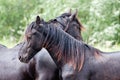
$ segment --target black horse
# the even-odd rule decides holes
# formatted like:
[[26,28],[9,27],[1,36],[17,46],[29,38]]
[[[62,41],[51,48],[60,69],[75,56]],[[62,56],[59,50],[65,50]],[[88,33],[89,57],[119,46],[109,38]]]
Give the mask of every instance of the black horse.
[[[81,33],[81,31],[83,28],[82,24],[80,23],[76,16],[77,14],[77,12],[74,12],[73,15],[70,11],[69,13],[65,13],[55,19],[48,21],[50,22],[45,22],[39,18],[40,19],[36,22],[39,24],[40,23],[46,24],[53,25],[53,27],[58,27],[56,28],[62,29],[71,35],[75,38],[79,40],[82,40]],[[39,77],[40,78],[42,79],[40,80],[51,80],[51,77],[48,76],[52,76],[53,76],[53,79],[52,80],[56,79],[58,80],[58,76],[59,77],[61,77],[59,79],[61,80],[62,78],[63,77],[59,76],[58,69],[59,71],[59,69],[58,65],[56,69],[56,65],[55,65],[53,60],[51,58],[49,54],[50,53],[46,53],[46,56],[45,53],[46,51],[43,50],[43,53],[39,54],[39,58],[38,56],[37,59],[34,60],[40,60],[35,62],[38,62],[40,68],[37,68],[37,71],[40,71],[39,75],[45,75],[41,77],[43,78]],[[30,30],[32,26],[31,24],[31,27],[28,26],[26,33],[29,33]],[[69,75],[65,75],[63,78],[65,78]],[[49,74],[50,74],[52,75],[47,76],[45,76]],[[28,34],[29,37],[30,34]],[[49,62],[49,66],[48,64]],[[66,66],[67,68],[67,65]],[[56,73],[53,73],[54,72]]]
[[[51,25],[60,29],[62,28],[62,29],[71,35],[75,38],[79,40],[82,40],[81,33],[81,31],[83,28],[82,24],[80,23],[76,16],[77,14],[77,12],[75,12],[72,14],[71,15],[71,11],[70,13],[65,13],[55,19],[48,21],[50,22],[45,22],[42,20],[40,20],[40,17],[38,21],[37,20],[38,25],[40,23]],[[32,29],[30,28],[33,27],[33,25],[30,26],[32,27],[28,27],[26,33],[30,33],[28,32]],[[63,74],[63,78],[68,78],[66,77],[70,75],[68,74],[69,75],[61,73]],[[41,66],[43,64],[43,62],[41,62]],[[29,36],[31,34],[28,34],[28,38]],[[62,79],[60,75],[60,80]],[[45,65],[47,63],[45,62],[44,62]],[[67,67],[67,65],[64,66]],[[60,67],[58,66],[57,66],[58,68]],[[48,68],[43,68],[46,69]]]
[[21,63],[18,59],[18,52],[22,45],[20,44],[18,44],[18,45],[14,47],[9,49],[6,47],[2,45],[0,49],[0,80],[35,80],[32,75],[35,73],[31,72],[31,71],[35,69],[33,67],[32,69],[32,64],[30,64],[31,62],[27,64],[23,63]]
[[[41,49],[43,50],[38,53],[40,54],[37,54],[33,59],[32,58],[28,64],[21,63],[18,59],[18,52],[20,48],[23,44],[24,43],[22,43],[10,49],[7,48],[3,46],[0,46],[1,47],[0,50],[1,51],[0,54],[1,56],[0,61],[0,65],[3,65],[1,66],[0,67],[0,80],[59,80],[58,78],[59,74],[58,76],[58,71],[57,67],[54,62],[51,58],[47,51],[45,49]],[[81,29],[83,28],[81,24],[79,23],[77,18],[75,16],[74,20],[70,22],[68,26],[67,26],[69,18],[73,18],[69,16],[71,16],[71,13],[65,13],[55,19],[54,19],[50,21],[45,23],[54,24],[56,24],[64,30],[66,29],[66,32],[70,34],[74,37],[78,39],[79,40],[81,40],[82,39],[81,34]],[[8,64],[10,65],[5,65]],[[5,57],[6,56],[8,57]],[[11,72],[13,73],[10,73]]]
[[[44,47],[44,49],[45,47],[53,59],[57,64],[59,68],[63,72],[62,77],[66,76],[64,75],[70,75],[65,79],[62,80],[120,80],[120,61],[119,56],[120,58],[120,52],[113,52],[109,53],[103,52],[84,43],[75,39],[64,31],[55,27],[52,26],[54,25],[36,23],[39,21],[39,17],[37,17],[35,22],[31,23],[32,24],[28,27],[31,27],[31,29],[29,32],[29,37],[27,32],[26,34],[26,39],[27,39],[20,51],[19,54],[19,59],[24,62],[28,62],[34,55]],[[67,68],[66,66],[67,64]]]
[[[81,33],[81,31],[83,27],[79,21],[76,17],[77,12],[73,13],[75,14],[67,13],[65,13],[53,20],[51,20],[48,22],[43,22],[44,23],[42,24],[46,24],[58,27],[60,30],[62,27],[63,30],[70,34],[75,38],[79,40],[82,40]],[[70,74],[66,74],[66,69],[62,71],[64,71],[62,74],[63,80],[65,78],[66,79],[69,75]],[[32,24],[31,27],[28,27],[26,33],[30,33],[28,32],[32,29],[30,28],[34,26]],[[46,64],[48,62],[45,60],[46,58],[43,60],[47,62],[40,62],[39,60],[40,65]],[[67,64],[63,67],[68,68],[69,66]],[[38,23],[42,22],[42,20],[41,22],[39,18],[39,21],[36,22]],[[47,69],[45,65],[45,68],[43,70],[49,69],[48,67]],[[43,56],[44,54],[45,53],[41,54],[43,53],[39,54]],[[43,59],[43,58],[44,57],[40,57],[38,58],[42,58],[41,61]],[[31,34],[28,34],[28,37],[31,37],[29,35]],[[47,60],[49,59],[50,60],[52,59],[48,58],[48,55],[47,57],[48,59]],[[72,71],[70,70],[69,72],[67,69],[68,73]],[[39,68],[40,70],[41,72],[41,68]],[[71,67],[70,68],[71,70]],[[46,74],[47,76],[47,73]]]

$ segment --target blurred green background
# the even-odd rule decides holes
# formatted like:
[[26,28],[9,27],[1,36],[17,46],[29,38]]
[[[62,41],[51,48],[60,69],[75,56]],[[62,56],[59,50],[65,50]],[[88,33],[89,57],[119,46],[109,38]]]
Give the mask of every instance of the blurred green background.
[[56,17],[63,13],[68,11],[71,8],[73,10],[77,9],[78,11],[78,17],[85,28],[85,29],[82,33],[83,38],[86,43],[93,46],[98,48],[104,51],[111,51],[120,50],[120,0],[0,0],[0,43],[5,45],[9,47],[13,47],[14,46],[22,40],[22,37],[20,37],[24,34],[24,30],[28,24],[34,20],[35,20],[36,16],[39,15],[47,21]]

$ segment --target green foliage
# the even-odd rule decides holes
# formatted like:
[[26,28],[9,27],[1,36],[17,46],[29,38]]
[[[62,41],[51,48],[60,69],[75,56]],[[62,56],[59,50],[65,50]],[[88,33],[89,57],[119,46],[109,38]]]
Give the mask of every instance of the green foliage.
[[97,44],[95,43],[105,44],[108,42],[110,42],[112,44],[120,44],[120,1],[118,0],[77,0],[28,0],[0,0],[0,40],[3,41],[7,39],[7,41],[14,42],[16,42],[15,43],[19,41],[24,32],[24,30],[28,24],[34,20],[37,15],[40,15],[41,18],[43,18],[48,21],[49,20],[58,16],[62,13],[67,12],[70,8],[74,10],[77,9],[78,9],[78,17],[83,25],[86,29],[87,30],[83,32],[83,37],[86,42],[90,44]]
[[85,31],[87,32],[82,34],[86,36],[86,39],[85,40],[89,41],[87,42],[91,44],[100,43],[103,45],[107,43],[109,41],[111,44],[120,43],[120,37],[119,33],[120,35],[119,29],[120,31],[120,7],[119,9],[120,5],[120,1],[118,0],[93,0],[91,3],[89,15],[89,19],[86,24],[87,31]]

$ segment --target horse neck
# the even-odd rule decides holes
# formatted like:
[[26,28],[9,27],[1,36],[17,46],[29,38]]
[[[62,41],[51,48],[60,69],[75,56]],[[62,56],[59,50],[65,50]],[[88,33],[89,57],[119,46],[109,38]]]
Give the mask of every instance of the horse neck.
[[[60,48],[58,48],[58,43],[60,42],[60,38],[58,39],[55,38],[57,37],[52,35],[52,37],[50,33],[52,32],[49,31],[47,36],[44,42],[42,43],[45,43],[43,47],[45,47],[54,61],[59,68],[61,65],[62,60],[59,60],[58,62],[58,56],[57,58],[56,53],[58,53],[59,50],[60,52]],[[54,34],[55,34],[55,33],[54,32]],[[61,37],[61,39],[62,39],[62,38]]]
[[[62,31],[62,32],[59,30],[55,29],[55,31],[53,31],[49,32],[49,33],[48,37],[45,43],[47,44],[44,46],[50,54],[51,56],[58,66],[61,66],[67,63],[71,63],[69,64],[74,65],[74,69],[75,68],[81,64],[81,58],[83,62],[84,54],[84,46],[79,42],[70,36],[68,34]],[[77,56],[77,61],[76,59]],[[65,33],[65,35],[63,34]],[[51,35],[52,34],[54,35]]]
[[74,39],[80,40],[78,41],[83,41],[83,39],[81,33],[81,29],[79,35]]
[[79,29],[80,30],[77,35],[76,39],[78,40],[82,40],[83,42],[83,39],[81,33],[81,32],[84,28],[80,21],[76,18],[76,22],[75,23],[76,25]]
[[[68,30],[66,30],[66,32],[76,39],[80,41],[84,41],[83,40],[81,33],[82,29],[82,25],[81,25],[78,23],[74,21],[70,23],[69,26]],[[77,29],[76,30],[76,28],[77,28]]]

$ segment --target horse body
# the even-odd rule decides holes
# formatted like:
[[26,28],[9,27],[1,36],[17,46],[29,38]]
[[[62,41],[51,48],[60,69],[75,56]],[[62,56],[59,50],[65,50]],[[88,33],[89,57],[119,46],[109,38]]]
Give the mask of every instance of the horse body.
[[[120,68],[120,61],[119,56],[120,58],[120,52],[107,53],[103,52],[100,51],[90,47],[87,49],[85,48],[84,50],[85,56],[84,64],[81,70],[79,72],[78,68],[76,71],[74,68],[74,66],[70,66],[68,62],[67,64],[64,62],[65,60],[61,58],[62,59],[57,62],[60,63],[58,62],[62,63],[61,62],[64,64],[60,65],[62,67],[62,71],[65,71],[63,72],[62,73],[63,80],[120,80],[120,70],[119,72]],[[56,51],[53,46],[59,46],[57,45],[53,45],[51,46],[49,45],[50,48],[53,48],[51,49],[47,48],[46,46],[47,50],[51,53],[54,53],[54,55],[52,54],[51,56],[57,55],[55,54],[58,53],[54,51]],[[67,71],[65,66],[67,65],[69,66],[67,66],[68,70]],[[58,56],[57,60],[59,58]],[[67,73],[67,75],[64,74]],[[83,49],[79,49],[82,50],[83,50]],[[59,51],[58,49],[57,51]],[[58,55],[60,55],[59,53]],[[63,55],[65,55],[64,53]],[[57,61],[56,59],[55,61]]]
[[[120,80],[120,74],[119,69],[120,71],[120,64],[119,66],[120,60],[119,61],[120,53],[120,52],[106,53],[98,50],[82,42],[75,39],[71,36],[62,30],[51,26],[46,24],[35,24],[34,22],[34,26],[31,30],[31,36],[30,40],[27,41],[22,49],[21,48],[20,55],[20,60],[26,62],[30,60],[41,48],[45,47],[53,59],[57,64],[62,73],[63,80]],[[38,40],[39,42],[35,41]]]
[[120,58],[119,60],[120,54],[120,52],[116,52],[110,53],[101,52],[99,53],[100,55],[101,56],[97,56],[99,57],[94,59],[93,60],[90,65],[91,65],[91,70],[89,71],[93,71],[90,73],[95,75],[91,75],[90,80],[120,80],[120,70],[119,72],[120,68],[120,64],[119,66],[120,62]]
[[[65,21],[69,21],[69,20],[65,20],[68,18],[69,19],[69,17],[72,15],[69,13],[65,13],[55,19],[48,22],[43,22],[43,24],[48,24],[52,26],[54,26],[60,29],[64,29],[63,30],[65,29],[67,24],[69,23],[69,26],[68,24],[68,29],[66,29],[66,32],[73,36],[75,38],[79,40],[82,40],[81,34],[81,30],[83,27],[79,22],[77,18],[75,17],[77,16],[74,16],[74,20],[70,22],[71,23]],[[53,60],[52,60],[50,55],[49,54],[48,52],[46,55],[43,53],[38,54],[41,56],[37,57],[39,61],[36,62],[39,63],[39,68],[40,66],[41,68],[40,67],[38,71],[38,67],[37,70],[38,72],[39,70],[39,75],[45,75],[41,77],[43,78],[40,77],[38,78],[42,78],[39,80],[51,80],[51,78],[49,79],[44,79],[44,78],[48,78],[50,75],[46,77],[43,77],[49,74],[52,74],[51,76],[53,76],[53,74],[52,72],[54,72],[54,77],[52,79],[52,80],[56,80],[57,79],[58,80],[58,77],[61,77],[59,79],[61,80],[62,79],[60,74],[58,73],[62,73],[57,70],[60,68],[53,68],[56,67],[56,64],[54,64]],[[30,28],[31,30],[32,24],[31,27],[28,27],[26,32],[29,32]],[[47,65],[49,60],[50,61],[52,62],[49,62],[49,66]],[[50,66],[52,63],[52,69],[50,68],[51,66]],[[45,57],[44,59],[42,58]],[[45,65],[44,67],[42,66]],[[36,58],[35,60],[37,60]],[[66,66],[67,68],[67,65]],[[43,71],[45,72],[42,72]]]
[[29,79],[30,80],[34,80],[32,78],[27,71],[28,69],[28,65],[24,63],[22,63],[18,60],[17,56],[18,58],[18,53],[20,46],[19,44],[19,49],[17,45],[16,47],[10,49],[6,48],[6,49],[1,50],[0,55],[0,80],[25,80]]
[[[68,30],[65,31],[70,34],[74,37],[79,40],[82,40],[81,34],[81,30],[83,27],[82,26],[76,18],[76,16],[74,16],[73,21],[73,23],[71,20]],[[53,22],[49,22],[47,23],[45,21],[45,24],[49,24],[49,25],[54,26],[58,25],[57,26],[65,27],[63,29],[66,27],[61,25],[64,24],[62,25],[67,25],[65,24],[69,22],[64,22],[67,21],[66,18],[66,17],[69,18],[71,15],[72,14],[66,13],[64,14],[61,16],[60,17],[60,18],[58,16],[57,20],[59,18],[59,21],[57,22],[65,21],[61,23],[63,24],[59,23],[56,24],[55,21],[56,23],[56,19],[54,20],[51,21]],[[28,27],[26,33],[28,32],[29,34],[29,30],[32,29],[30,28],[34,26],[32,24],[30,25],[31,27]],[[61,71],[68,72],[68,73],[70,72],[65,70],[67,69],[65,68],[66,69]],[[69,74],[65,74],[67,75],[62,78],[67,77],[69,76]],[[70,66],[66,65],[64,66],[68,68]],[[77,25],[76,22],[74,22],[74,20],[77,21]],[[55,59],[54,61],[56,62]],[[61,77],[60,80],[62,79]],[[69,68],[71,69],[71,67]],[[59,73],[61,73],[60,71]],[[72,16],[73,16],[74,15],[72,15]],[[64,21],[64,19],[65,19],[65,20]],[[68,21],[69,21],[70,20],[68,20]],[[71,31],[71,29],[72,29],[72,30]],[[24,47],[24,46],[23,45],[23,47]],[[21,61],[22,61],[22,60],[21,59]],[[58,65],[57,64],[57,66],[58,66]],[[60,69],[60,68],[59,67],[59,69]],[[71,71],[71,72],[72,72],[73,71]],[[62,72],[62,74],[63,74],[63,73]]]

